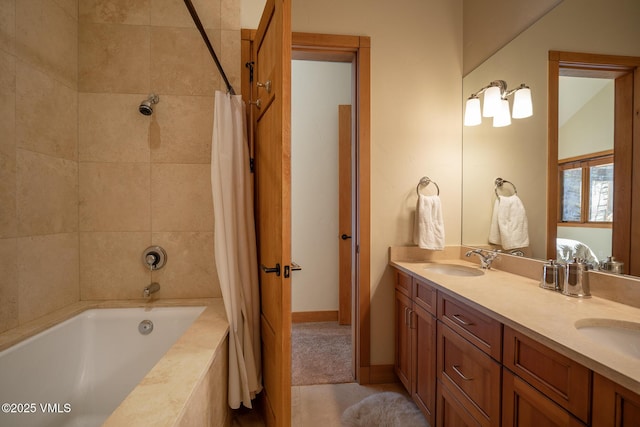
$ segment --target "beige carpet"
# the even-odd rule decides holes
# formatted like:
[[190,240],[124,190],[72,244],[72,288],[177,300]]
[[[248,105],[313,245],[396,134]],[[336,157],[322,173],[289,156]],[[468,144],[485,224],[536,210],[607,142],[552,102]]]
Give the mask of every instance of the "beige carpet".
[[292,385],[335,384],[354,381],[351,370],[352,359],[351,352],[351,326],[342,326],[335,322],[316,322],[312,323],[293,323],[292,328],[291,352],[292,358]]

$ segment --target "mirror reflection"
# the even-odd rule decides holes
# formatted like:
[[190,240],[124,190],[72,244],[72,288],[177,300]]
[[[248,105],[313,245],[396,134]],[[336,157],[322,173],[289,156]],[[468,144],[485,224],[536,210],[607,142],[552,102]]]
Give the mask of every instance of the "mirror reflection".
[[[614,79],[608,78],[588,78],[562,75],[558,82],[557,147],[548,148],[550,123],[548,107],[549,79],[549,52],[554,50],[640,57],[640,46],[633,42],[640,37],[637,18],[640,14],[640,2],[593,0],[585,1],[565,0],[470,73],[463,80],[463,106],[468,96],[493,80],[525,81],[531,89],[534,107],[533,116],[524,120],[513,120],[511,126],[493,129],[490,120],[475,127],[463,127],[463,189],[462,244],[488,247],[493,205],[496,197],[493,191],[495,178],[500,177],[514,183],[527,215],[530,241],[524,255],[540,259],[568,256],[571,244],[578,242],[585,247],[574,245],[572,250],[592,254],[594,260],[600,261],[616,252],[615,236],[616,221],[614,212],[621,211],[628,217],[634,216],[628,205],[617,210],[613,190],[618,166],[613,162],[613,115],[612,98],[615,91]],[[552,180],[562,181],[555,193],[547,187]],[[628,246],[627,253],[633,253],[633,242],[622,242]],[[563,248],[556,244],[556,236],[562,239]]]

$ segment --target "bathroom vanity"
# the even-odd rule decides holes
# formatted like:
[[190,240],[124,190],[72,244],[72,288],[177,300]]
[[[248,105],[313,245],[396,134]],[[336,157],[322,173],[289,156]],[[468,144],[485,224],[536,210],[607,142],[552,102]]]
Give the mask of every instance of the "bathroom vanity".
[[395,368],[397,375],[432,426],[640,426],[640,358],[595,339],[581,330],[582,325],[605,325],[593,319],[640,323],[640,309],[594,296],[588,299],[571,298],[539,287],[538,280],[494,269],[475,272],[480,266],[460,259],[446,259],[401,261],[395,258],[392,250],[391,263],[395,278],[396,359]]

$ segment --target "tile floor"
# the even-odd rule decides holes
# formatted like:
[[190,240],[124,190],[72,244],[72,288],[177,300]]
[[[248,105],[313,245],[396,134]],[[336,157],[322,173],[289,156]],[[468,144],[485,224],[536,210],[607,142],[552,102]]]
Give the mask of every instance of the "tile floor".
[[[393,391],[406,394],[406,392],[400,383],[386,384],[381,384],[362,386],[356,383],[347,383],[343,384],[329,384],[292,387],[292,427],[336,427],[341,425],[340,418],[345,409],[372,394],[387,391]],[[235,412],[232,427],[264,427],[264,422],[253,412],[249,411]]]

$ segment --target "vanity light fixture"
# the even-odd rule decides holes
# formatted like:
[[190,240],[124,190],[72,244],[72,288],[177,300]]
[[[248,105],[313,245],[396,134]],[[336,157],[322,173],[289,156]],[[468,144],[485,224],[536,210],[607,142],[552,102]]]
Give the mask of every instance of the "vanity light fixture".
[[[518,119],[532,116],[532,105],[531,92],[530,88],[523,83],[518,87],[508,91],[506,82],[502,80],[495,80],[472,95],[467,100],[465,109],[464,122],[464,126],[475,126],[480,124],[483,117],[493,117],[493,127],[501,127],[511,125],[511,118]],[[508,97],[514,94],[513,111],[510,111]],[[481,112],[480,100],[479,95],[484,93],[484,104]]]

